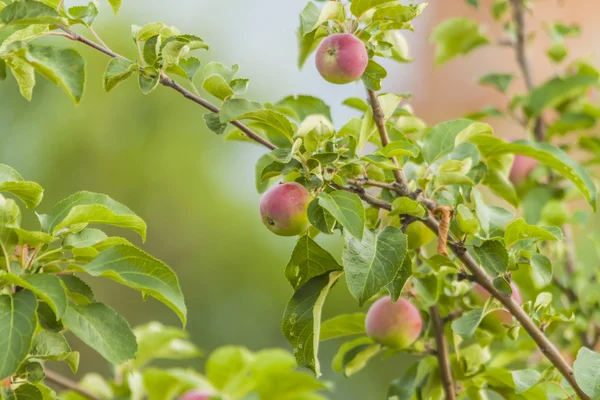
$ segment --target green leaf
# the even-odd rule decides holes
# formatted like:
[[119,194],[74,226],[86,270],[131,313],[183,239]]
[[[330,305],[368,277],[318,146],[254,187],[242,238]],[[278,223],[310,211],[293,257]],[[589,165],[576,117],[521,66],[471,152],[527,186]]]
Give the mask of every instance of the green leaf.
[[530,93],[524,100],[523,106],[528,116],[533,118],[539,116],[546,108],[556,107],[569,100],[583,95],[587,90],[598,85],[598,81],[597,77],[578,75],[573,76],[561,77],[556,77],[533,89]]
[[187,340],[189,336],[188,333],[181,329],[173,327],[165,326],[157,322],[152,322],[137,327],[133,330],[138,342],[138,350],[136,354],[136,358],[133,363],[134,367],[138,369],[152,361],[158,359],[181,360],[200,357],[202,353],[197,347]]
[[168,37],[161,43],[161,54],[164,67],[168,67],[174,65],[178,65],[179,61],[187,56],[190,51],[200,49],[208,49],[208,45],[199,37],[192,35],[177,35]]
[[326,27],[322,27],[306,35],[302,35],[302,28],[298,29],[297,34],[299,51],[298,55],[298,59],[297,66],[301,69],[310,55],[317,47],[320,43],[328,34]]
[[110,362],[114,364],[120,364],[135,357],[137,346],[136,340],[126,320],[111,308],[104,304],[100,303],[92,303],[84,306],[70,304],[63,318],[64,323],[72,333]]
[[105,91],[109,92],[131,76],[135,72],[138,67],[138,65],[127,60],[119,58],[114,58],[110,60],[103,77],[103,86]]
[[224,78],[218,75],[211,75],[206,78],[203,83],[203,88],[210,94],[222,101],[224,101],[228,98],[234,95],[234,93],[232,89]]
[[83,248],[90,247],[97,243],[103,241],[109,237],[102,231],[97,229],[91,228],[86,228],[82,230],[82,231],[66,235],[62,242],[62,246],[68,249],[73,248]]
[[438,281],[438,280],[435,274],[431,273],[431,274],[417,276],[413,276],[412,281],[418,297],[420,297],[424,305],[428,307],[435,305],[438,301],[440,293]]
[[10,57],[5,60],[11,72],[18,84],[22,96],[30,102],[32,98],[33,89],[36,83],[34,67],[23,58],[16,56]]
[[210,112],[212,113],[207,113],[203,115],[203,117],[208,128],[213,132],[218,135],[220,135],[224,133],[227,127],[227,123],[221,123],[220,119],[219,114],[214,113]]
[[5,25],[18,24],[26,25],[37,24],[66,24],[66,20],[60,16],[56,10],[40,2],[32,0],[21,0],[8,5],[0,13],[0,23]]
[[551,135],[558,134],[563,135],[568,132],[592,129],[596,124],[596,117],[586,113],[574,112],[566,112],[548,128],[548,133]]
[[4,81],[7,77],[6,66],[6,62],[4,59],[0,59],[0,82]]
[[381,345],[373,343],[372,339],[363,337],[343,344],[340,347],[332,362],[332,367],[334,371],[342,373],[344,376],[349,377],[364,368],[369,360],[378,354],[382,349]]
[[239,98],[231,98],[224,102],[220,112],[220,119],[222,123],[226,123],[237,119],[241,115],[252,113],[260,110],[263,108],[260,103],[252,102],[248,101],[250,100]]
[[296,290],[286,307],[282,324],[282,331],[294,350],[294,355],[299,366],[306,367],[312,370],[316,375],[320,377],[320,365],[317,357],[320,334],[321,314],[324,303],[330,289],[341,275],[341,271],[336,271],[314,278]]
[[315,30],[320,26],[324,24],[328,21],[335,21],[343,23],[345,20],[345,9],[343,3],[331,2],[326,3],[320,12],[314,3],[309,2],[300,15],[301,21],[301,26],[302,34],[305,35]]
[[210,77],[208,76],[216,75],[220,76],[228,83],[232,81],[236,77],[239,70],[239,65],[235,64],[230,68],[223,64],[216,62],[209,62],[205,67],[203,72],[205,77]]
[[78,267],[83,271],[93,276],[102,276],[112,279],[133,289],[140,291],[146,295],[150,295],[170,307],[179,317],[184,325],[186,324],[186,308],[177,277],[173,271],[165,264],[139,249],[133,246],[121,244],[102,251],[88,264]]
[[40,45],[29,45],[26,55],[28,62],[32,64],[38,72],[54,83],[62,87],[77,105],[82,98],[85,79],[85,60],[78,52],[72,49],[60,49],[52,46]]
[[308,116],[316,114],[324,115],[329,120],[331,120],[331,111],[329,106],[322,100],[313,96],[301,95],[296,96],[289,96],[281,100],[275,104],[277,106],[278,110],[290,116],[297,121],[304,121]]
[[[174,398],[183,392],[194,389],[203,389],[212,390],[213,386],[204,376],[191,369],[173,368],[169,369],[147,368],[143,372],[143,383],[148,392],[148,400],[160,400]],[[110,394],[107,398],[113,397]]]
[[57,204],[48,215],[43,216],[43,227],[45,231],[55,234],[59,231],[71,226],[86,225],[91,223],[106,224],[130,229],[140,235],[145,242],[146,234],[146,225],[144,221],[128,208],[122,204],[103,194],[82,191],[68,197]]
[[531,266],[536,273],[541,277],[544,284],[550,284],[552,280],[553,272],[553,267],[551,262],[545,255],[538,253],[533,253],[530,260]]
[[416,158],[419,155],[420,151],[419,147],[413,144],[408,141],[401,140],[399,141],[392,142],[385,146],[380,152],[386,157],[397,157],[408,156],[412,158]]
[[[237,115],[232,119],[241,120],[249,120],[254,121],[271,128],[278,134],[291,140],[297,129],[296,125],[289,121],[285,115],[275,110],[258,110]],[[229,122],[232,120],[227,118],[222,108],[220,117],[222,123]],[[240,100],[238,99],[233,99],[226,101],[224,106],[232,100]]]
[[89,27],[94,23],[98,15],[98,11],[97,6],[95,2],[89,2],[87,6],[78,6],[70,7],[68,10],[69,15],[70,15],[78,21]]
[[328,194],[323,192],[319,196],[319,205],[328,211],[343,227],[349,233],[358,240],[362,240],[365,223],[365,211],[361,200],[356,194],[347,192],[342,190],[338,190]]
[[463,204],[459,204],[456,209],[456,218],[458,226],[462,233],[469,235],[474,234],[478,232],[480,228],[479,223],[477,219],[473,214],[469,208]]
[[37,387],[32,384],[27,383],[18,387],[14,392],[13,397],[10,398],[10,400],[43,400],[42,393]]
[[491,73],[484,76],[479,79],[479,83],[483,85],[491,86],[495,88],[502,93],[506,93],[507,90],[515,76],[511,74]]
[[325,321],[321,324],[320,339],[322,341],[348,336],[363,334],[365,333],[365,323],[366,313],[355,313],[353,314],[342,314]]
[[367,88],[371,90],[377,91],[381,89],[381,81],[387,77],[387,72],[384,67],[372,60],[369,60],[365,71],[361,79]]
[[77,372],[79,364],[79,352],[73,352],[64,336],[60,333],[47,331],[41,331],[34,337],[32,347],[30,353],[30,357],[41,360],[56,361],[62,361],[66,362],[74,373]]
[[537,241],[545,241],[550,240],[554,241],[558,240],[562,240],[562,236],[558,237],[553,233],[539,226],[527,224],[521,217],[509,224],[506,228],[504,239],[507,247],[510,247],[520,241],[533,239]]
[[108,1],[112,8],[115,14],[116,15],[120,8],[122,4],[122,0],[108,0]]
[[138,79],[138,84],[143,95],[147,95],[154,91],[158,86],[160,82],[160,77],[159,73],[152,68],[146,68],[139,72]]
[[229,346],[225,346],[214,351],[210,356],[206,364],[206,375],[214,387],[222,392],[234,395],[249,390],[249,382],[246,376],[250,370],[253,359],[253,354],[247,349],[243,347]]
[[19,366],[29,352],[36,327],[36,314],[37,300],[31,292],[27,291],[22,291],[11,296],[0,294],[0,380],[12,375],[16,372]]
[[495,240],[486,240],[479,246],[473,246],[473,249],[481,264],[486,270],[490,274],[493,276],[497,276],[504,273],[508,267],[509,259],[508,252],[501,241]]
[[515,387],[515,393],[519,394],[523,393],[527,391],[537,384],[541,377],[541,374],[535,370],[531,369],[526,369],[524,370],[516,370],[511,372]]
[[25,181],[17,171],[6,165],[0,163],[0,192],[8,192],[13,194],[21,199],[25,203],[28,208],[34,208],[38,206],[43,197],[43,188],[38,184],[34,182]]
[[292,253],[291,258],[286,267],[285,275],[288,280],[294,289],[296,289],[316,277],[337,270],[342,270],[342,268],[332,256],[307,235],[304,235],[298,240]]
[[399,4],[399,2],[390,2],[392,3],[385,4],[376,8],[372,18],[372,22],[378,21],[391,22],[397,24],[402,24],[412,20],[421,14],[423,10],[427,7],[428,3],[405,5]]
[[23,229],[17,228],[11,228],[17,234],[19,243],[20,245],[27,244],[31,246],[37,246],[42,245],[49,244],[59,239],[46,233],[37,231],[28,231]]
[[504,226],[510,222],[514,217],[513,213],[501,207],[495,206],[490,206],[485,203],[479,191],[475,187],[472,191],[473,198],[476,205],[476,214],[482,228],[488,235],[496,229]]
[[568,156],[564,151],[546,143],[523,141],[519,141],[508,143],[496,137],[478,135],[469,140],[476,145],[484,158],[496,158],[504,154],[517,154],[527,156],[536,159],[542,164],[552,168],[575,184],[595,210],[596,204],[597,189],[586,169]]
[[179,65],[186,73],[187,77],[189,81],[193,81],[197,73],[201,69],[201,64],[200,60],[194,57],[185,58],[180,60]]
[[418,218],[423,219],[427,217],[428,213],[426,208],[420,203],[407,197],[400,197],[395,199],[392,203],[392,209],[389,214],[391,216],[403,214],[408,215],[414,216]]
[[0,53],[10,52],[11,45],[16,45],[20,42],[26,43],[32,40],[42,36],[46,34],[49,30],[49,26],[45,24],[34,24],[22,29],[16,31],[3,40],[4,41],[0,40]]
[[600,354],[586,348],[582,347],[579,351],[573,367],[575,378],[582,391],[594,399],[598,399],[600,396]]
[[392,382],[388,390],[388,398],[396,400],[411,400],[415,394],[417,383],[417,378],[419,363],[415,363],[410,367],[409,367],[402,377],[397,379]]
[[401,269],[397,273],[391,283],[387,285],[387,288],[393,301],[397,301],[400,296],[405,285],[408,280],[412,275],[413,270],[411,257],[407,254],[403,262]]
[[377,6],[394,1],[396,0],[354,0],[351,4],[350,9],[353,15],[360,18],[365,12]]
[[509,9],[508,0],[494,0],[494,1],[492,5],[492,16],[493,16],[495,20],[499,21],[506,13]]
[[424,142],[422,152],[424,158],[427,163],[431,164],[440,158],[451,153],[460,143],[468,140],[472,136],[477,135],[483,137],[492,133],[491,127],[487,124],[465,119],[458,119],[441,123],[432,128],[424,137],[423,142]]
[[65,290],[61,281],[58,277],[50,274],[37,274],[20,276],[10,273],[0,274],[0,279],[4,281],[24,288],[31,291],[38,297],[46,302],[53,310],[58,321],[62,317],[66,310],[67,306],[67,298]]
[[383,288],[392,282],[402,267],[407,251],[407,239],[400,229],[388,226],[376,235],[369,230],[365,230],[362,240],[358,240],[351,236],[347,235],[343,255],[343,263],[349,290],[358,301],[361,306]]
[[85,305],[96,302],[95,297],[91,288],[82,280],[76,276],[72,275],[64,275],[59,277],[62,281],[69,297],[72,300],[79,305]]
[[456,18],[447,20],[436,27],[432,33],[430,41],[436,44],[436,48],[435,61],[438,66],[445,63],[460,55],[465,55],[477,48],[484,45],[489,44],[488,38],[483,35],[477,22],[466,18]]
[[319,200],[314,198],[309,204],[307,211],[309,222],[316,228],[321,232],[327,234],[333,234],[333,230],[335,226],[336,220],[329,212],[319,205]]
[[460,336],[465,339],[470,338],[475,332],[475,331],[483,319],[485,315],[485,308],[477,308],[465,314],[459,318],[453,321],[451,325],[453,331]]

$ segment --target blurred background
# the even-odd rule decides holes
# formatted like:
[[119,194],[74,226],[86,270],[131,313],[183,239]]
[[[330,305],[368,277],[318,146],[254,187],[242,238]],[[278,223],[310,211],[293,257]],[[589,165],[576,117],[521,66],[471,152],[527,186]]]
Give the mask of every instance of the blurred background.
[[[258,216],[259,197],[254,187],[254,164],[264,150],[248,143],[227,142],[207,130],[202,119],[203,110],[165,87],[144,98],[133,78],[107,95],[102,89],[101,76],[108,59],[77,44],[61,42],[64,46],[76,46],[88,60],[86,91],[81,105],[75,108],[69,98],[59,89],[40,78],[31,104],[22,98],[12,77],[0,86],[0,162],[13,166],[27,179],[37,181],[46,188],[45,199],[38,211],[46,212],[59,200],[78,190],[100,191],[129,206],[149,223],[148,241],[142,247],[168,264],[178,273],[189,311],[189,329],[195,343],[208,352],[224,344],[244,345],[254,350],[269,347],[290,348],[280,332],[280,320],[291,289],[283,274],[295,239],[275,237],[264,228]],[[366,95],[360,84],[334,87],[321,80],[310,59],[302,71],[296,69],[296,28],[305,0],[220,0],[124,0],[122,11],[115,18],[103,0],[97,31],[114,50],[134,59],[137,55],[130,37],[130,24],[142,25],[158,20],[178,27],[181,31],[202,37],[211,47],[209,52],[197,53],[203,61],[214,60],[227,64],[240,63],[240,76],[252,79],[248,96],[257,101],[276,101],[292,93],[319,96],[332,106],[335,125],[339,127],[354,113],[340,104],[346,97]],[[448,17],[465,16],[481,20],[494,38],[502,35],[486,10],[491,0],[482,0],[484,7],[477,11],[461,1],[434,0],[415,24],[416,33],[407,33],[414,64],[386,64],[390,76],[383,90],[394,92],[412,92],[415,112],[430,124],[459,117],[489,104],[504,107],[505,99],[491,89],[477,86],[477,79],[486,72],[508,72],[518,74],[512,50],[489,46],[439,68],[433,67],[433,47],[427,42],[431,31],[437,23]],[[324,377],[337,385],[331,399],[383,399],[390,382],[404,371],[402,357],[373,361],[371,366],[348,380],[331,371],[330,361],[339,343],[326,342],[321,348]],[[583,37],[571,41],[571,58],[598,52],[599,25],[588,23],[600,7],[596,2],[578,1],[576,7],[563,7],[560,2],[549,0],[535,3],[539,14],[528,23],[530,30],[542,28],[541,20],[582,23]],[[145,302],[134,292],[106,281],[92,281],[98,299],[115,307],[135,326],[155,319],[167,324],[179,324],[175,316],[168,308],[151,299]],[[541,30],[531,51],[534,62],[534,78],[539,82],[554,72],[543,53],[549,44]],[[358,310],[343,284],[336,286],[326,304],[324,316]],[[81,372],[96,371],[108,373],[108,365],[98,356],[79,343],[75,346],[83,353]],[[491,120],[501,136],[525,137],[521,127],[507,122]],[[341,246],[339,236],[319,241],[339,257]],[[517,80],[512,90],[522,90],[522,80]],[[78,2],[66,0],[68,7]],[[140,245],[138,238],[127,236]]]

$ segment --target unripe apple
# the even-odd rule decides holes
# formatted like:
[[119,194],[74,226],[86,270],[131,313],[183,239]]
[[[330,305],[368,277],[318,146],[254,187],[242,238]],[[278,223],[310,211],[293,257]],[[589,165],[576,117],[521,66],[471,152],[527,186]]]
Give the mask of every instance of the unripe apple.
[[428,244],[435,238],[435,234],[420,221],[415,221],[408,226],[405,232],[408,238],[408,249],[413,250],[420,248]]
[[524,156],[520,155],[516,155],[513,162],[509,175],[509,179],[514,185],[518,185],[524,181],[538,165],[537,160]]
[[214,397],[214,392],[208,390],[200,389],[195,389],[187,392],[180,396],[178,400],[210,400]]
[[416,341],[421,332],[423,321],[418,309],[407,300],[400,298],[395,302],[388,296],[379,299],[372,304],[367,313],[365,322],[367,335],[379,343],[395,350],[400,350],[406,348]]
[[263,195],[260,202],[260,210],[261,218],[266,227],[274,233],[281,236],[294,236],[302,233],[308,229],[309,223],[307,213],[308,205],[312,199],[308,190],[298,183],[291,182],[274,186]]
[[570,218],[570,214],[568,209],[565,203],[559,200],[550,200],[542,209],[540,214],[541,220],[544,224],[555,226],[561,226],[567,222]]
[[349,33],[341,33],[332,35],[323,40],[318,49],[316,55],[316,67],[320,74],[326,81],[336,84],[346,84],[357,80],[362,76],[366,69],[368,62],[368,56],[366,48],[363,42],[355,36]]
[[[473,287],[473,291],[478,299],[482,302],[487,301],[491,296],[483,287],[476,283]],[[502,309],[492,313],[497,316],[500,322],[506,325],[510,325],[512,321],[512,315],[506,310]],[[517,304],[522,305],[522,299],[519,288],[513,281],[511,284],[512,292],[511,297]]]

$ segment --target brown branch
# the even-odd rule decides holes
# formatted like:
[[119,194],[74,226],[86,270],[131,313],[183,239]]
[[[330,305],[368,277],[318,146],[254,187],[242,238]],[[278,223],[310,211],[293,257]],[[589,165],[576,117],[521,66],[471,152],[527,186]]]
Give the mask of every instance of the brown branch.
[[53,383],[57,386],[59,386],[65,389],[70,390],[77,393],[86,398],[92,400],[103,400],[98,396],[81,387],[78,383],[55,372],[50,370],[45,370],[46,379]]
[[[368,89],[368,94],[370,102],[372,108],[373,116],[383,147],[389,144],[390,142],[385,123],[385,116],[377,95],[375,91]],[[397,183],[401,185],[398,188],[407,190],[400,195],[407,196],[410,192],[406,186],[407,182],[402,169],[392,171]],[[390,157],[390,159],[396,166],[400,165],[395,157]]]
[[444,322],[441,317],[437,306],[432,306],[429,308],[435,334],[436,348],[436,355],[438,359],[442,381],[444,388],[446,400],[456,400],[456,394],[450,367],[450,364],[448,356],[448,349],[446,339],[444,333]]
[[[160,82],[163,86],[169,87],[175,90],[181,94],[187,99],[192,101],[200,105],[211,112],[218,113],[220,112],[219,108],[201,97],[194,94],[187,90],[163,73],[161,73]],[[78,41],[103,53],[112,58],[128,59],[114,52],[107,47],[102,46],[80,35],[61,25],[57,25],[57,27],[65,32],[69,35],[71,40]],[[239,129],[251,139],[271,150],[275,149],[277,147],[251,130],[242,123],[238,121],[230,121],[230,123]]]
[[[464,245],[454,241],[447,244],[456,256],[471,273],[479,284],[492,296],[502,303],[507,310],[512,314],[534,341],[542,353],[566,379],[580,397],[584,400],[590,400],[589,396],[584,393],[575,380],[572,368],[564,359],[560,353],[519,305],[510,297],[500,292],[494,287],[490,278],[469,253]],[[374,112],[373,112],[383,143],[388,135],[385,129],[385,123],[379,102],[374,92],[369,89],[369,95]],[[427,220],[421,221],[439,237],[440,233],[440,224],[434,216],[430,215]],[[406,183],[396,182],[407,197],[411,192]],[[522,20],[521,0],[511,0],[513,4],[518,3]],[[431,203],[422,202],[430,209]]]
[[[534,84],[530,64],[526,54],[526,32],[523,0],[510,0],[512,8],[512,18],[515,24],[517,38],[514,47],[518,64],[521,70],[526,87],[529,92],[534,88]],[[545,129],[543,121],[541,117],[538,117],[535,122],[534,132],[537,141],[543,141],[545,137]]]

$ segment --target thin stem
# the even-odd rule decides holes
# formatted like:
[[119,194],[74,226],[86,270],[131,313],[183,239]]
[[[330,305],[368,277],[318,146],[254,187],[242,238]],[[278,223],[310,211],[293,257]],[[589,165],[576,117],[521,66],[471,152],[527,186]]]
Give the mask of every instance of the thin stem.
[[[161,73],[160,79],[160,83],[164,86],[172,88],[181,94],[186,98],[200,105],[206,109],[215,113],[219,113],[220,112],[219,108],[202,98],[190,92],[163,73]],[[123,59],[129,61],[124,57],[72,31],[66,27],[58,24],[57,27],[67,33],[71,40],[78,41],[103,53],[110,57]],[[230,123],[239,129],[251,139],[271,150],[275,149],[277,147],[251,130],[242,123],[236,120],[228,122]]]
[[79,394],[88,399],[93,400],[103,400],[99,397],[94,394],[83,388],[78,384],[74,381],[59,374],[53,371],[49,370],[45,370],[46,379],[58,386],[70,390]]
[[456,400],[456,395],[455,388],[452,377],[448,355],[448,348],[444,332],[444,323],[441,317],[437,306],[433,306],[429,308],[435,333],[436,349],[436,354],[440,368],[442,381],[444,388],[446,400]]
[[99,44],[105,48],[106,49],[110,51],[110,49],[93,28],[94,27],[89,26],[88,29],[92,34]]
[[[530,64],[526,54],[526,33],[523,0],[510,0],[513,12],[512,17],[515,24],[517,37],[514,46],[516,57],[524,79],[527,90],[530,91],[534,88],[534,84]],[[545,136],[545,128],[541,117],[538,117],[535,122],[534,130],[535,136],[537,141],[543,141]]]
[[63,32],[51,31],[46,33],[45,32],[45,36],[56,36],[65,37],[70,39],[71,38],[70,35],[67,34]]
[[50,250],[38,256],[37,256],[41,249],[41,247],[39,247],[34,250],[30,259],[31,260],[30,264],[33,264],[34,261],[39,261],[49,256],[54,254],[63,252],[65,250],[61,247]]
[[[387,146],[390,142],[385,123],[385,116],[377,95],[374,90],[368,89],[368,94],[373,113],[373,116],[383,147]],[[403,193],[404,197],[409,194],[408,188],[406,187],[407,181],[402,170],[398,169],[393,171],[397,183],[401,185],[399,189],[407,189],[406,193]],[[390,157],[390,160],[397,166],[399,166],[398,162],[395,157]]]
[[60,0],[59,4],[58,4],[57,9],[59,12],[62,8],[64,3],[64,0]]

